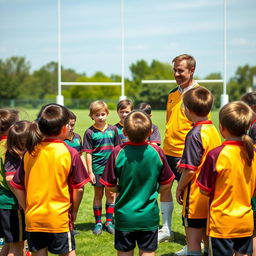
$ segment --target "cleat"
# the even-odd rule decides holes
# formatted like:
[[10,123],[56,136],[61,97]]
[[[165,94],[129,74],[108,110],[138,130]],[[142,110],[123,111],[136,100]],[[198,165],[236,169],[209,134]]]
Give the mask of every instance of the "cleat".
[[164,242],[169,242],[174,240],[174,237],[173,232],[168,231],[170,230],[160,229],[158,232],[158,241],[159,243]]
[[93,234],[96,235],[100,235],[102,232],[102,223],[99,223],[95,224],[93,231]]
[[112,222],[106,222],[105,225],[105,229],[108,233],[113,234],[114,234],[114,226]]

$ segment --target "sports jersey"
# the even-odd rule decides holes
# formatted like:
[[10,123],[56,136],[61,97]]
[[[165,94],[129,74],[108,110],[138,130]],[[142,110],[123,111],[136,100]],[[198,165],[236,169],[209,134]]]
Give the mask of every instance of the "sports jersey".
[[212,237],[219,238],[235,238],[252,236],[254,227],[253,218],[253,212],[251,206],[251,199],[255,191],[256,183],[256,150],[254,153],[254,159],[251,166],[248,165],[244,158],[244,150],[242,141],[236,141],[228,140],[218,147],[209,152],[204,163],[197,181],[198,186],[203,190],[210,193],[210,205],[208,222],[207,227],[207,234]]
[[129,138],[128,140],[128,136],[127,138],[123,133],[123,124],[121,124],[120,122],[116,124],[113,126],[117,127],[118,133],[119,138],[120,136],[121,143],[123,143],[128,142]]
[[16,199],[13,197],[13,193],[10,190],[5,178],[5,169],[4,171],[5,156],[7,148],[7,136],[0,136],[0,169],[1,167],[0,174],[0,209],[17,209],[18,207]]
[[161,138],[160,133],[157,126],[153,124],[152,125],[152,133],[148,139],[151,143],[155,143],[159,145],[161,144]]
[[[163,144],[163,149],[165,154],[169,156],[177,157],[181,157],[184,149],[184,144],[187,133],[191,130],[192,126],[192,122],[188,120],[184,112],[184,108],[182,105],[182,94],[178,86],[169,93],[168,98],[166,110],[167,110],[166,117],[166,125],[165,136]],[[196,84],[192,87],[197,87],[200,85]]]
[[112,151],[115,146],[121,143],[119,135],[118,137],[118,132],[116,127],[110,125],[109,124],[105,130],[101,130],[93,126],[87,129],[84,135],[83,146],[82,152],[92,153],[92,169],[94,174],[102,174],[107,161]]
[[68,232],[72,227],[71,213],[72,199],[72,190],[80,188],[90,180],[83,164],[79,153],[74,149],[66,145],[63,141],[56,139],[45,139],[36,147],[35,151],[32,155],[27,152],[24,156],[21,167],[20,168],[15,175],[11,184],[15,189],[25,190],[26,198],[26,207],[25,211],[26,229],[29,232],[44,232],[55,233]]
[[256,144],[256,120],[254,120],[251,125],[249,131],[249,135],[253,140],[254,144]]
[[191,170],[195,172],[194,176],[185,189],[183,197],[183,203],[182,216],[187,218],[202,219],[206,219],[208,215],[209,205],[209,201],[208,197],[200,193],[200,189],[196,184],[196,180],[201,170],[202,165],[208,152],[212,149],[220,145],[221,145],[221,140],[218,132],[216,128],[210,120],[206,120],[195,123],[191,131],[187,134],[185,142],[185,146],[184,150],[179,167],[182,167]]
[[71,147],[76,149],[79,152],[81,152],[82,148],[82,140],[80,135],[76,133],[73,133],[72,138],[66,138],[64,141],[65,143]]
[[159,225],[159,210],[157,202],[159,184],[166,184],[172,181],[175,177],[168,164],[163,152],[158,146],[150,144],[146,142],[136,144],[131,142],[128,142],[115,147],[108,161],[101,179],[100,181],[106,186],[109,187],[118,185],[120,189],[115,205],[115,229],[122,231],[149,231],[157,229]]

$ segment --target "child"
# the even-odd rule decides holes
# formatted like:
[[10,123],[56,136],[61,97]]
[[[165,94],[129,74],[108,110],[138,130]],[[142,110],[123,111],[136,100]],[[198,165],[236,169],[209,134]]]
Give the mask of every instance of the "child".
[[185,116],[193,123],[193,127],[186,136],[185,142],[185,146],[181,160],[178,167],[178,171],[182,173],[176,192],[176,199],[179,204],[183,205],[182,216],[182,220],[186,235],[187,247],[187,255],[201,255],[201,242],[204,238],[204,255],[208,255],[208,239],[206,239],[206,225],[207,221],[209,200],[205,195],[200,194],[200,189],[196,184],[196,180],[201,170],[201,168],[207,153],[212,149],[220,145],[221,143],[220,137],[216,128],[210,120],[207,119],[213,103],[213,96],[209,90],[203,87],[196,87],[186,92],[183,96],[183,104],[185,108]]
[[157,146],[153,144],[148,144],[146,140],[150,136],[152,123],[148,115],[141,111],[133,111],[128,115],[124,121],[124,134],[129,137],[129,142],[123,144],[114,148],[105,168],[101,181],[111,191],[119,192],[116,202],[115,211],[115,247],[118,251],[118,255],[132,255],[137,242],[141,256],[146,255],[154,255],[157,248],[157,240],[159,221],[159,210],[157,202],[158,192],[166,189],[170,189],[174,175],[169,166],[162,150]]
[[[241,99],[244,102],[248,104],[253,112],[253,116],[249,130],[249,135],[253,140],[254,144],[256,144],[256,92],[251,92],[242,96]],[[253,243],[253,256],[256,256],[256,197],[253,197],[251,201],[253,211],[254,219],[254,226]]]
[[251,206],[251,197],[255,194],[256,182],[256,164],[255,157],[256,153],[251,138],[246,133],[250,125],[252,117],[252,112],[248,105],[240,101],[236,101],[225,105],[220,111],[219,115],[220,127],[220,131],[225,140],[222,145],[214,149],[209,152],[204,163],[197,181],[202,193],[208,195],[210,198],[209,216],[207,226],[207,232],[210,237],[210,250],[214,256],[232,256],[235,252],[235,255],[251,255],[252,251],[253,219],[253,212]]
[[116,124],[114,125],[117,127],[119,136],[121,141],[121,143],[127,142],[128,140],[128,139],[123,133],[123,126],[124,120],[129,113],[133,110],[133,103],[130,99],[126,98],[128,99],[121,100],[118,102],[117,107],[117,113],[120,119],[120,121]]
[[[161,139],[159,131],[157,126],[153,124],[152,125],[152,132],[150,136],[148,138],[149,142],[152,143],[156,144],[156,145],[160,146],[161,142]],[[151,117],[152,116],[151,113],[151,106],[149,104],[145,103],[141,103],[136,106],[136,109],[141,110],[143,111]]]
[[[11,209],[12,207],[9,203],[8,198],[9,200],[10,195],[12,195],[5,179],[4,168],[5,155],[7,146],[7,136],[9,128],[16,122],[18,121],[19,117],[19,113],[17,110],[13,109],[6,109],[2,108],[4,109],[0,109],[0,169],[0,222],[0,236],[2,237],[4,236],[4,232],[3,227],[5,223],[4,212],[7,209]],[[6,244],[2,247],[1,254],[6,256],[9,250],[9,246]]]
[[80,153],[81,153],[82,147],[82,140],[80,135],[74,132],[74,129],[76,121],[76,115],[72,112],[70,110],[70,119],[69,123],[70,127],[70,131],[67,137],[64,141],[66,144],[74,148]]
[[48,251],[54,254],[61,254],[71,256],[75,256],[75,242],[72,224],[76,217],[83,193],[83,187],[89,180],[87,172],[81,160],[80,155],[76,150],[66,145],[64,140],[69,132],[69,111],[63,106],[56,104],[49,104],[42,107],[38,115],[37,121],[30,125],[29,136],[27,142],[27,151],[24,156],[21,167],[16,173],[11,183],[14,188],[20,204],[25,211],[26,227],[29,250],[35,255],[45,256],[48,255]]
[[9,247],[9,253],[16,256],[22,255],[24,245],[25,237],[25,225],[24,210],[20,209],[17,201],[15,195],[11,192],[12,190],[10,183],[14,175],[21,164],[21,160],[26,150],[26,142],[28,135],[30,124],[30,122],[26,121],[20,121],[12,125],[8,132],[7,147],[4,169],[6,180],[10,188],[8,200],[5,204],[10,206],[10,208],[5,210],[5,214],[4,219],[5,223],[4,227],[5,235],[5,239]]
[[[105,165],[110,154],[114,147],[115,146],[121,143],[118,135],[117,128],[113,126],[107,124],[106,120],[109,113],[107,104],[104,101],[98,100],[91,103],[89,108],[90,110],[89,116],[94,120],[94,124],[85,131],[84,138],[83,151],[86,152],[86,161],[88,169],[88,172],[94,186],[94,190],[93,209],[96,223],[93,230],[93,234],[97,235],[101,235],[103,229],[101,217],[102,213],[102,200],[104,192],[104,185],[99,182],[99,180],[103,172]],[[114,230],[113,224],[112,222],[114,209],[115,195],[109,191],[105,191],[106,197],[106,219],[105,228],[107,232],[113,234]]]

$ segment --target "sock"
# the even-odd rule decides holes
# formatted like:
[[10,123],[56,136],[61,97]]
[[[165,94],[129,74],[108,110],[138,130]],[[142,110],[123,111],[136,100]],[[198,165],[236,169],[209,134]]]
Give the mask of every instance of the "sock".
[[114,209],[115,204],[112,204],[106,203],[106,222],[111,222],[113,221],[113,217]]
[[172,227],[171,228],[172,222],[172,218],[173,206],[173,202],[171,201],[169,202],[160,202],[162,217],[162,229],[167,230],[171,233]]
[[96,223],[102,223],[101,218],[102,212],[102,208],[100,207],[93,206],[95,207],[93,207],[94,215]]
[[201,251],[188,251],[187,254],[187,256],[201,256],[201,254],[202,256]]

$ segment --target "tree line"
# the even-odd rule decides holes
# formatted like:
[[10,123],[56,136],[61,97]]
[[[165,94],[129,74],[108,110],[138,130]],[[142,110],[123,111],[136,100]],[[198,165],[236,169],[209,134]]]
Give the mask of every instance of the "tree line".
[[[56,62],[50,62],[38,69],[31,72],[30,62],[24,57],[14,56],[4,60],[0,58],[0,99],[24,99],[28,100],[47,99],[55,101],[57,93],[57,73],[58,67]],[[168,93],[177,85],[173,84],[142,84],[141,80],[170,80],[174,79],[170,64],[161,62],[154,60],[149,64],[144,60],[140,60],[130,65],[131,79],[125,78],[125,95],[133,99],[135,103],[140,102],[147,102],[151,104],[154,109],[165,109],[166,101]],[[120,95],[120,88],[113,86],[64,86],[62,89],[62,95],[67,99],[71,99],[68,107],[72,107],[72,100],[80,100],[82,108],[88,107],[88,102],[96,99],[111,100],[117,101]],[[253,76],[256,75],[256,66],[245,65],[237,68],[234,76],[227,82],[227,91],[230,101],[239,99],[252,85]],[[87,76],[86,73],[78,73],[72,69],[62,67],[62,82],[121,82],[121,76],[113,74],[109,76],[99,71],[91,76]],[[217,109],[220,105],[220,96],[223,92],[223,88],[222,84],[216,83],[203,84],[215,95],[215,106]],[[212,73],[202,79],[222,79],[221,73]],[[195,79],[200,79],[196,76]]]

